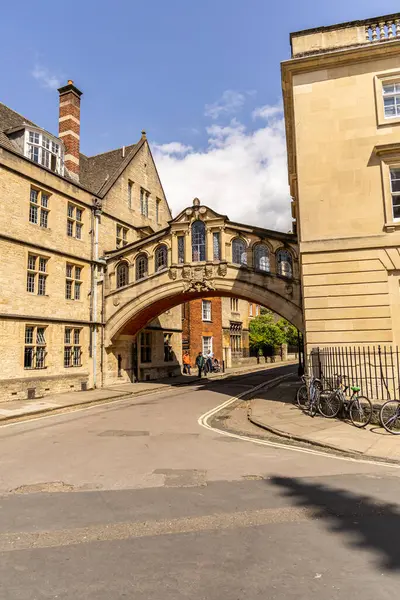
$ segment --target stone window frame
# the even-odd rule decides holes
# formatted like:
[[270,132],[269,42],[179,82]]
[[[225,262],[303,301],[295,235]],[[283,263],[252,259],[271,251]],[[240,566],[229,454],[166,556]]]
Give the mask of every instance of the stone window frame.
[[[212,353],[213,351],[213,336],[202,336],[202,350],[204,356],[210,352]],[[209,340],[211,342],[210,343],[206,345],[205,342],[205,340]]]
[[148,218],[149,212],[149,200],[150,194],[147,190],[142,187],[140,189],[140,214],[145,217]]
[[[50,211],[49,202],[51,194],[50,193],[35,186],[30,186],[29,209],[29,222],[32,224],[37,225],[44,229],[48,229],[48,220]],[[34,218],[35,214],[37,218]]]
[[64,368],[82,367],[82,341],[81,339],[82,327],[68,327],[70,326],[64,328]]
[[[29,370],[41,370],[47,368],[46,363],[47,349],[46,334],[47,326],[34,324],[26,324],[24,331],[24,355],[23,359],[24,363],[24,369]],[[30,357],[29,363],[31,363],[29,366],[26,358]]]
[[397,71],[388,72],[375,75],[374,80],[376,111],[377,123],[378,127],[386,126],[387,127],[400,123],[400,116],[390,117],[386,117],[384,111],[384,103],[383,86],[388,84],[395,83],[400,84],[400,70],[395,70]]
[[162,271],[168,268],[168,248],[166,244],[160,244],[156,249],[154,253],[154,272],[157,273]]
[[[285,247],[281,247],[276,250],[275,254],[276,266],[276,272],[277,276],[282,277],[286,279],[293,279],[294,273],[294,257],[292,251]],[[280,266],[286,263],[289,263],[290,267],[290,274],[284,271],[286,270]],[[290,261],[286,260],[280,260],[279,257],[281,255],[285,255],[289,257]]]
[[[254,244],[253,249],[253,259],[254,269],[261,272],[266,273],[271,273],[271,250],[269,246],[265,243],[261,241]],[[266,264],[267,268],[261,268],[261,262],[263,258],[266,259]],[[261,248],[266,250],[266,256],[260,256],[260,252]]]
[[117,265],[115,270],[115,274],[116,288],[117,289],[124,287],[129,284],[129,263],[125,260],[121,260]]
[[117,249],[125,246],[129,243],[128,242],[127,238],[129,229],[123,225],[117,222],[116,227],[116,247]]
[[78,240],[82,240],[83,220],[84,208],[74,203],[69,201],[67,205],[67,236]]
[[[241,236],[235,236],[231,242],[231,260],[234,265],[241,267],[248,267],[248,255],[249,245],[245,239]],[[236,246],[241,243],[244,247],[240,253],[240,257],[237,256],[237,252]]]
[[211,300],[202,299],[202,321],[205,322],[212,322],[212,304]]
[[81,294],[83,279],[82,281],[82,276],[83,266],[78,264],[72,263],[68,261],[66,263],[66,273],[65,296],[65,300],[76,301],[81,301],[82,292]]
[[147,331],[142,331],[140,334],[140,364],[147,364],[152,362],[152,333]]
[[394,143],[396,144],[379,145],[374,148],[374,152],[378,156],[380,164],[382,189],[383,193],[384,222],[383,229],[387,232],[392,232],[400,229],[400,219],[394,219],[393,212],[391,182],[390,171],[395,168],[400,170],[400,143]]
[[47,296],[46,291],[48,272],[49,257],[47,256],[41,255],[35,252],[28,252],[27,257],[27,270],[26,291],[30,294],[35,294],[39,296]]

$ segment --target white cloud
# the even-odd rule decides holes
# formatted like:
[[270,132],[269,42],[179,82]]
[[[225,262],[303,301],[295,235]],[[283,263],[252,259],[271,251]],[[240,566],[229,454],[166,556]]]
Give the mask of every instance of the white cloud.
[[223,92],[223,93],[221,98],[216,102],[205,106],[205,116],[211,117],[212,119],[216,119],[224,115],[231,115],[236,113],[243,107],[245,100],[245,95],[236,91],[232,90],[227,90]]
[[31,73],[34,78],[42,84],[42,86],[53,90],[58,89],[61,85],[61,78],[49,72],[47,68],[37,63]]
[[268,120],[273,117],[277,117],[277,116],[281,117],[283,113],[283,107],[282,103],[277,105],[267,105],[257,108],[252,112],[252,116],[254,119],[259,118],[266,120]]
[[[283,117],[271,120],[254,131],[250,131],[241,123],[233,118],[228,126],[212,125],[206,130],[209,136],[207,147],[201,151],[192,150],[179,154],[165,151],[169,143],[155,148],[155,158],[168,200],[174,215],[191,204],[194,197],[199,197],[202,203],[222,214],[227,214],[231,220],[283,231],[291,230],[290,201],[287,179],[286,150]],[[262,107],[267,114],[267,107]]]
[[157,152],[164,155],[172,155],[176,154],[180,155],[185,154],[192,150],[192,146],[188,146],[183,144],[179,142],[172,142],[160,145],[157,144],[153,145],[153,149]]

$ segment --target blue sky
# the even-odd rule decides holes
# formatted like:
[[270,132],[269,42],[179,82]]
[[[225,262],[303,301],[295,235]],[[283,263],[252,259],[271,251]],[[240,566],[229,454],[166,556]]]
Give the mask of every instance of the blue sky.
[[[94,154],[137,141],[144,127],[151,141],[161,145],[161,156],[168,154],[163,145],[173,143],[188,147],[188,153],[208,154],[216,133],[215,127],[240,127],[241,135],[247,139],[266,124],[254,117],[254,110],[267,105],[274,106],[280,101],[280,62],[290,56],[289,33],[301,29],[395,12],[400,6],[395,0],[336,0],[332,2],[317,0],[288,0],[281,2],[266,0],[153,0],[147,3],[142,0],[86,0],[62,2],[16,0],[2,5],[2,33],[0,40],[1,101],[53,132],[57,133],[57,83],[71,78],[82,91],[81,151]],[[186,154],[182,151],[174,154],[183,162]],[[176,176],[186,178],[184,171]]]

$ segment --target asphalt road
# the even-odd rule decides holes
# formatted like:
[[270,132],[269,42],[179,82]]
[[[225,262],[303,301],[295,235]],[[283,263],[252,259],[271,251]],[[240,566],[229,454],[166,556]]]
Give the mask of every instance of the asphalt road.
[[289,369],[282,368],[262,374],[239,376],[233,380],[210,383],[188,389],[179,388],[86,410],[7,426],[0,429],[1,460],[0,479],[0,599],[26,600],[45,599],[112,600],[122,598],[150,600],[177,600],[183,598],[215,600],[267,599],[383,600],[400,596],[400,509],[400,469],[372,463],[362,463],[295,449],[256,444],[209,431],[198,424],[198,417],[236,394]]

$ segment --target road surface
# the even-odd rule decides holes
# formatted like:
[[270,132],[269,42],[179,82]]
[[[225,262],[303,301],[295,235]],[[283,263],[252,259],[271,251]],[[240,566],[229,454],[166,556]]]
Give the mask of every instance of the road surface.
[[2,427],[0,431],[1,456],[0,483],[0,598],[7,600],[65,599],[78,600],[113,600],[123,598],[146,600],[243,600],[301,600],[384,600],[398,597],[400,586],[400,468],[372,463],[363,463],[296,449],[255,444],[200,427],[198,417],[240,392],[290,370],[282,367],[275,370],[187,388],[167,389],[161,393],[122,401],[85,410]]

